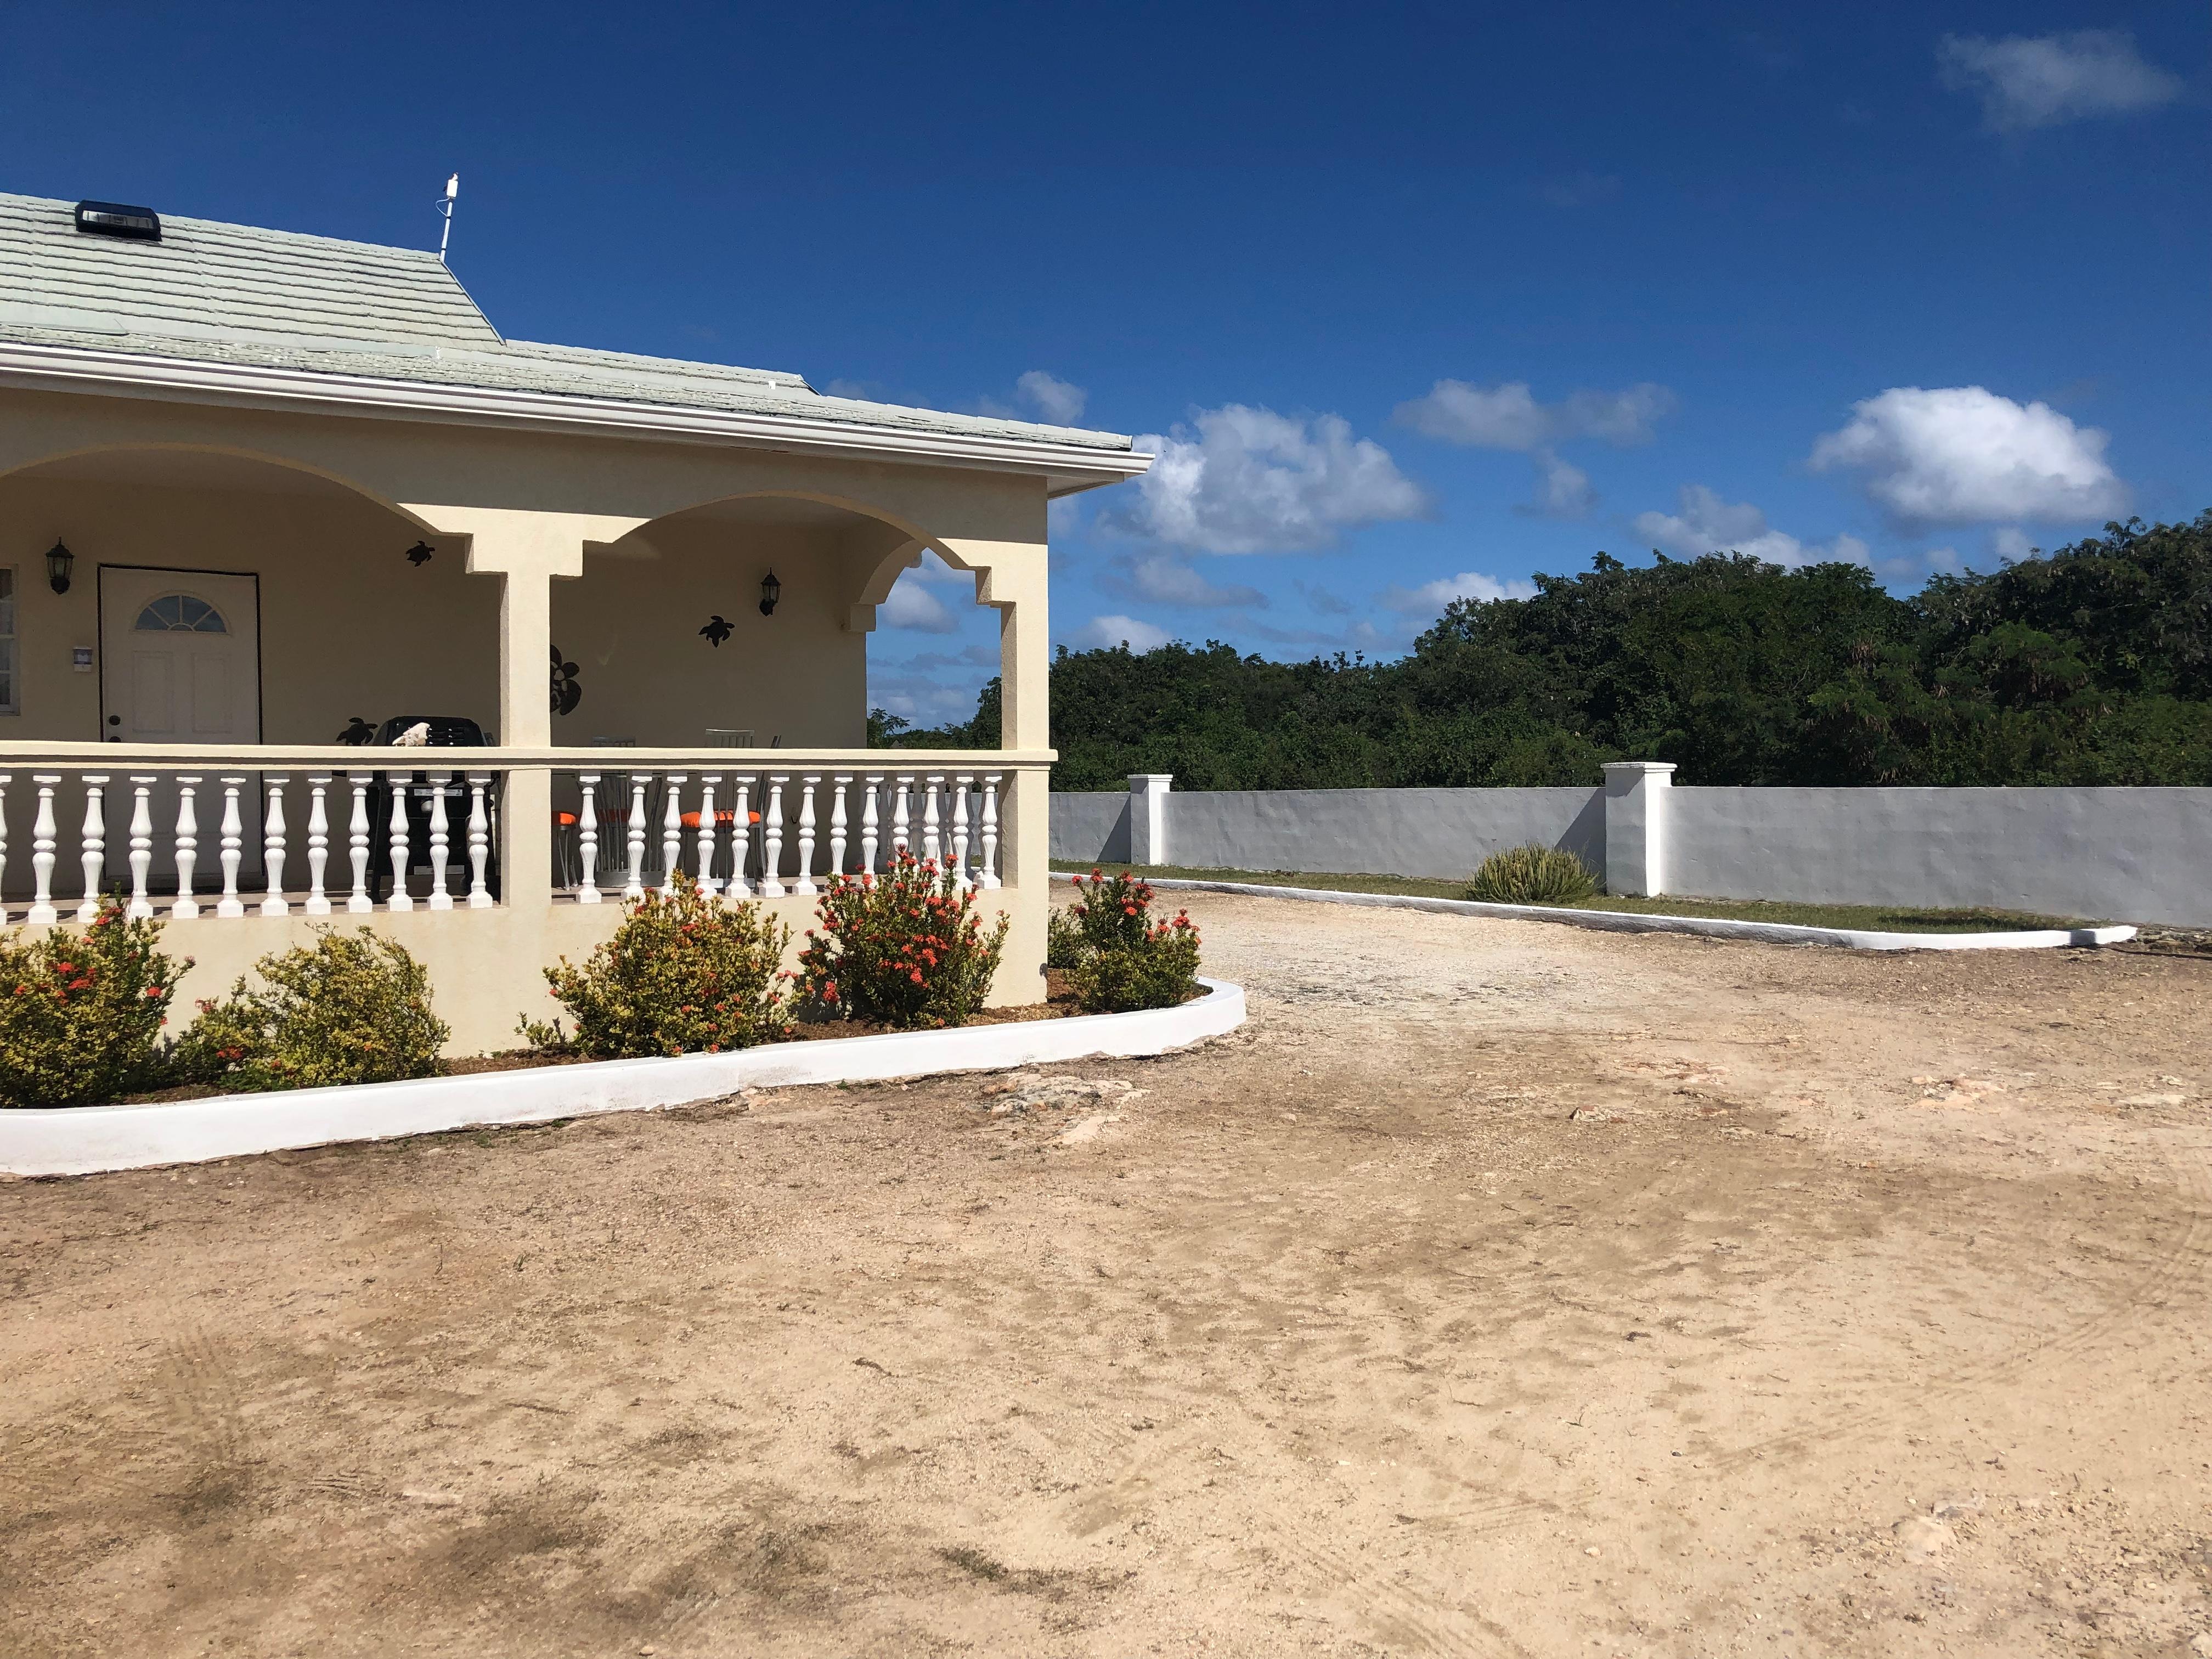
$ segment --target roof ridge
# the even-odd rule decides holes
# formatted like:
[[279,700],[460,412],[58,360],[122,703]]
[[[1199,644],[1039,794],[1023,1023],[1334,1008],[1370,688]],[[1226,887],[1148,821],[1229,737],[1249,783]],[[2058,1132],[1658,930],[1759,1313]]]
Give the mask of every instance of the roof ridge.
[[[155,210],[160,218],[165,239],[173,228],[250,233],[254,236],[316,245],[319,246],[362,249],[386,255],[403,255],[444,266],[434,250],[325,235],[322,234],[187,216]],[[48,198],[0,191],[0,205],[14,204],[58,209],[73,215],[76,203],[66,198]]]

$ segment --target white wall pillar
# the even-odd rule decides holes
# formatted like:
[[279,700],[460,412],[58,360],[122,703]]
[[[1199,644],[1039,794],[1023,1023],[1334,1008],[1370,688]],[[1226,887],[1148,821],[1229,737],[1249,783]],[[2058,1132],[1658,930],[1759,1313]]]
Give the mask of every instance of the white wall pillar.
[[1609,892],[1621,896],[1653,896],[1667,891],[1667,846],[1673,763],[1626,761],[1605,763],[1606,886]]
[[1168,800],[1174,775],[1128,775],[1129,805],[1129,861],[1135,866],[1152,867],[1171,864],[1167,821]]

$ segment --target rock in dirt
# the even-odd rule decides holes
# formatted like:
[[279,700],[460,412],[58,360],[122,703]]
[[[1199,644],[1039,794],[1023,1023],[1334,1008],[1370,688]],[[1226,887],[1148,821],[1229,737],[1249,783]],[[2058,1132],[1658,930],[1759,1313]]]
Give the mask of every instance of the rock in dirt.
[[1066,1109],[1103,1102],[1122,1106],[1143,1097],[1146,1092],[1123,1079],[1015,1075],[986,1089],[978,1108],[1003,1117],[1046,1109]]
[[1916,1515],[1898,1522],[1892,1529],[1908,1562],[1924,1562],[1940,1559],[1957,1541],[1954,1529],[1946,1522]]

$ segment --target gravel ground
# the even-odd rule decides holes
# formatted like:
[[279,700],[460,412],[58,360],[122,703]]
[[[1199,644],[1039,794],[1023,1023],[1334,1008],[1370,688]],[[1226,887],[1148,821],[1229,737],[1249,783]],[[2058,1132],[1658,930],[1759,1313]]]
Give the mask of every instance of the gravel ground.
[[2211,958],[2107,953],[1870,956],[1197,895],[1211,970],[1249,986],[1255,1018],[1237,1035],[1176,1056],[918,1084],[778,1091],[670,1113],[0,1188],[0,1650],[10,1655],[2212,1655]]

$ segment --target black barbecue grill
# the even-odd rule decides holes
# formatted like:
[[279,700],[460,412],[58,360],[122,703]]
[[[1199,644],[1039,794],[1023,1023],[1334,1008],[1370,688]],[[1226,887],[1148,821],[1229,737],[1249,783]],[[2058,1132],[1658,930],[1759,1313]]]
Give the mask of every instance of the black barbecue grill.
[[[460,775],[442,784],[433,782],[427,770],[377,772],[372,791],[372,847],[382,849],[383,855],[372,860],[371,896],[382,902],[393,889],[390,851],[392,802],[394,790],[401,791],[407,835],[407,872],[398,879],[412,892],[411,872],[429,870],[431,805],[435,797],[444,796],[447,849],[447,893],[464,900],[471,881],[467,842],[470,791],[464,762],[453,769]],[[467,749],[488,746],[479,724],[465,717],[405,714],[386,720],[366,747],[389,750],[403,734],[419,724],[429,727],[422,749]],[[491,844],[485,880],[495,898],[500,895],[499,847],[500,778],[495,775],[486,791]]]

